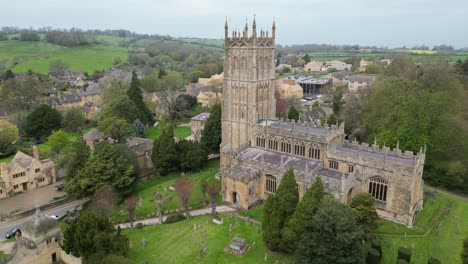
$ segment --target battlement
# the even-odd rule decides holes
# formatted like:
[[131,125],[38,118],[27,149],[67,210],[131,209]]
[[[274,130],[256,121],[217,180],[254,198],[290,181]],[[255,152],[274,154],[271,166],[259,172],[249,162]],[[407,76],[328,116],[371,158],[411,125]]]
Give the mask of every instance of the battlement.
[[272,120],[261,120],[256,126],[256,132],[263,132],[267,134],[278,135],[286,137],[291,137],[304,140],[310,140],[312,141],[326,143],[338,136],[344,136],[344,124],[331,125],[325,124],[323,125],[318,122],[297,121],[293,120],[285,119],[280,119],[276,118]]
[[392,156],[401,158],[412,159],[424,159],[426,150],[426,146],[422,147],[419,152],[415,154],[411,151],[403,151],[399,149],[399,145],[398,142],[396,148],[390,150],[390,147],[386,147],[385,145],[381,147],[377,144],[376,140],[374,140],[374,144],[360,143],[356,141],[349,141],[345,140],[343,143],[343,146],[355,149],[360,151],[364,151],[374,153],[383,154],[387,156]]
[[266,31],[261,30],[257,36],[256,22],[254,17],[252,28],[252,33],[249,37],[249,30],[247,22],[246,23],[243,31],[235,31],[237,30],[232,31],[231,37],[229,37],[227,19],[225,25],[225,48],[227,49],[231,47],[237,46],[242,47],[242,46],[253,47],[268,47],[275,48],[275,33],[276,29],[275,22],[273,22],[271,36],[269,34],[268,30]]

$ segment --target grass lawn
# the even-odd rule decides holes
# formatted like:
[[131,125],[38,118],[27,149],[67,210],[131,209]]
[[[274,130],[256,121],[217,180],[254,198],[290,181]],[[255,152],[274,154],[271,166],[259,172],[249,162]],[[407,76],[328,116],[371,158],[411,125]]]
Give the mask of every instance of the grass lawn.
[[[416,220],[414,229],[409,229],[401,225],[395,224],[391,222],[387,222],[377,230],[376,235],[382,240],[383,256],[381,263],[395,263],[398,248],[402,246],[410,247],[414,246],[411,263],[427,263],[428,258],[432,256],[436,257],[444,263],[461,263],[462,242],[468,235],[468,202],[444,194],[438,193],[433,197],[426,196],[425,201],[424,209],[421,214]],[[404,239],[406,231],[408,238]]]
[[[191,128],[187,126],[179,126],[174,128],[174,136],[180,139],[183,139],[191,135]],[[152,139],[158,139],[160,136],[162,131],[161,128],[151,128],[146,131],[147,134],[146,137]]]
[[243,216],[247,216],[258,221],[263,221],[263,215],[264,203],[261,204],[249,209],[248,211],[239,210],[239,214]]
[[[138,219],[145,218],[149,215],[157,212],[156,208],[155,195],[156,192],[162,192],[164,199],[170,197],[173,199],[163,206],[163,211],[176,209],[181,207],[180,203],[175,192],[168,188],[175,183],[177,178],[180,176],[180,172],[172,172],[167,175],[160,177],[154,177],[148,180],[139,182],[133,193],[137,196],[137,198],[141,196],[143,200],[141,206],[137,208],[136,213]],[[195,190],[192,195],[190,206],[194,209],[203,207],[202,201],[201,184],[201,180],[206,179],[213,178],[219,168],[219,159],[215,159],[209,161],[206,167],[202,171],[195,173],[191,173],[185,176],[195,182]],[[117,208],[114,216],[110,220],[117,221],[128,221],[128,216],[124,205],[122,202]],[[124,215],[120,215],[119,213],[121,209],[126,213]],[[167,191],[163,191],[165,187]]]
[[[264,261],[265,253],[266,249],[261,237],[260,230],[257,234],[255,227],[252,223],[246,224],[245,221],[221,215],[224,220],[224,225],[218,225],[211,222],[206,225],[206,220],[212,218],[208,216],[202,216],[171,224],[148,226],[140,230],[136,229],[132,232],[129,230],[122,231],[128,235],[133,244],[128,257],[138,263],[146,260],[150,263],[273,263],[277,260],[281,263],[292,263],[292,256],[269,253],[267,262]],[[240,237],[246,240],[251,246],[255,241],[255,246],[253,246],[241,257],[235,256],[224,252],[224,248],[229,245],[229,243],[234,236]],[[207,252],[200,258],[199,253],[202,246],[199,239],[203,237],[203,232],[206,228],[207,237],[203,239],[207,246]],[[234,224],[238,220],[240,225],[229,234],[229,224]],[[193,230],[193,224],[202,224],[201,229]],[[141,242],[143,237],[148,241],[144,249]]]
[[4,253],[3,251],[0,251],[0,260],[1,260],[8,257],[9,255]]

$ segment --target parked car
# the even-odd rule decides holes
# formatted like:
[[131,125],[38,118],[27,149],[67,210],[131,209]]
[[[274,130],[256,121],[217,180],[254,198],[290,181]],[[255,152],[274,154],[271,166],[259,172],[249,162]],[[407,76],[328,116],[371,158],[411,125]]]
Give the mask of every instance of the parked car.
[[61,218],[57,215],[48,215],[48,217],[58,220]]
[[20,227],[16,227],[12,229],[5,234],[5,238],[8,239],[9,239],[16,236],[16,232],[17,233],[21,234],[21,230],[18,228]]
[[304,97],[305,100],[310,101],[314,99],[311,97]]

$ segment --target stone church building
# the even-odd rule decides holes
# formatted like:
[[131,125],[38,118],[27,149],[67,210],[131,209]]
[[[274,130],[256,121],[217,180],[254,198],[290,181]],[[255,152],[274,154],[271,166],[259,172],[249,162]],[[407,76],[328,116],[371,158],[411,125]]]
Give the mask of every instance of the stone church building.
[[317,177],[321,177],[326,192],[344,203],[350,203],[352,197],[361,192],[368,192],[375,197],[378,214],[384,218],[411,226],[423,205],[423,183],[422,176],[425,157],[425,149],[416,154],[409,152],[402,152],[398,147],[394,149],[361,143],[344,141],[344,124],[333,125],[280,119],[275,118],[275,34],[276,28],[274,22],[270,36],[268,31],[260,31],[258,35],[254,19],[251,36],[247,24],[242,32],[234,32],[228,37],[228,24],[225,24],[225,60],[224,67],[221,160],[222,200],[244,209],[264,199],[270,194],[275,193],[282,180],[283,173],[291,166],[294,170],[300,199]]

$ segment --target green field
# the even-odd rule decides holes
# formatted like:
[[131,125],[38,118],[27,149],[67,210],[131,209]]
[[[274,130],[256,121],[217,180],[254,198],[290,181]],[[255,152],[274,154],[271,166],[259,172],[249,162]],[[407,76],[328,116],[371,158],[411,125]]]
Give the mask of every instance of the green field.
[[[388,221],[378,229],[375,235],[382,240],[383,254],[383,258],[381,263],[396,263],[397,249],[402,246],[410,247],[414,247],[411,259],[411,263],[417,263],[426,264],[429,257],[433,256],[445,263],[461,263],[462,242],[464,238],[468,238],[468,202],[438,192],[434,197],[426,197],[425,202],[424,209],[415,222],[415,228],[409,229],[403,226]],[[407,237],[405,238],[405,231]]]
[[[112,67],[112,57],[118,56],[125,61],[128,56],[126,48],[118,47],[114,45],[110,46],[106,45],[87,45],[72,47],[64,47],[47,43],[42,41],[38,42],[27,42],[12,40],[0,41],[0,65],[4,65],[11,68],[14,72],[25,72],[30,69],[35,72],[46,74],[49,70],[49,65],[50,61],[59,59],[68,65],[70,70],[75,71],[84,71],[91,73],[97,70],[104,70]],[[112,41],[109,37],[107,40]]]
[[[184,139],[189,136],[191,135],[191,128],[187,126],[179,126],[174,128],[174,136],[180,139]],[[146,131],[146,137],[152,139],[158,139],[160,136],[162,131],[161,128],[151,128]]]
[[[224,225],[217,225],[211,222],[206,225],[206,221],[212,217],[208,216],[201,216],[171,224],[148,226],[140,230],[134,228],[134,231],[124,230],[124,233],[128,235],[133,244],[133,248],[130,251],[128,257],[138,263],[148,260],[148,263],[261,263],[292,263],[292,256],[287,256],[276,253],[268,253],[268,258],[266,262],[264,261],[266,249],[261,237],[260,232],[256,232],[255,225],[251,223],[247,224],[242,220],[221,215],[224,221]],[[252,245],[255,241],[255,246],[253,246],[241,257],[232,255],[224,252],[224,248],[229,245],[229,243],[234,236],[242,237],[246,242]],[[207,252],[200,258],[199,254],[202,247],[200,240],[203,235],[203,230],[206,230],[207,237],[203,240],[207,247]],[[238,220],[239,226],[229,233],[229,224],[234,225]],[[202,224],[201,228],[197,230],[193,230],[193,224]],[[143,237],[148,241],[144,249],[141,242]],[[260,230],[260,225],[256,227]]]
[[[172,172],[167,175],[159,177],[154,177],[148,180],[139,182],[133,193],[138,198],[141,196],[143,200],[141,206],[137,208],[136,213],[138,219],[146,218],[156,213],[155,193],[159,192],[163,194],[164,199],[171,197],[171,201],[163,206],[163,211],[176,209],[181,207],[180,203],[174,191],[168,189],[169,187],[175,183],[176,179],[180,176],[180,172]],[[206,179],[213,178],[218,171],[219,167],[219,160],[215,159],[208,162],[207,166],[200,172],[187,174],[186,177],[192,180],[195,184],[195,189],[189,206],[195,209],[203,207],[202,201],[201,184],[201,180]],[[117,208],[114,217],[110,220],[115,221],[128,221],[128,217],[123,202]],[[125,213],[124,215],[118,214],[122,209]]]

